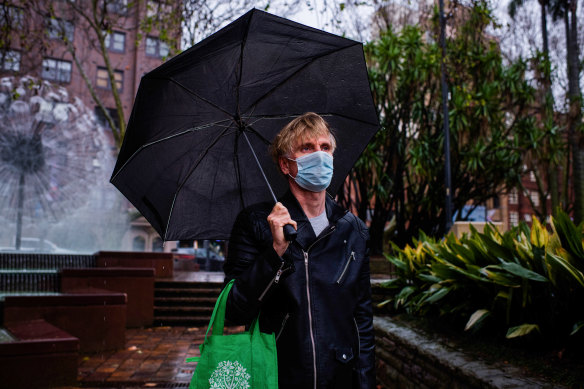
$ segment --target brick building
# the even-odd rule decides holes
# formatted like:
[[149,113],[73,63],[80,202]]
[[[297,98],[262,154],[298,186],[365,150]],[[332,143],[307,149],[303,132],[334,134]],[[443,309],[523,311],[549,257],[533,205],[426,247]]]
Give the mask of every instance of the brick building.
[[[180,47],[180,27],[173,28],[166,24],[165,37],[171,36],[171,45],[161,40],[155,24],[171,13],[177,11],[178,2],[143,0],[136,1],[120,0],[9,0],[0,5],[0,76],[32,76],[64,87],[72,97],[78,97],[93,111],[97,121],[105,127],[110,129],[97,100],[108,110],[115,123],[119,123],[120,117],[117,113],[112,84],[117,88],[125,124],[129,118],[141,77],[164,62],[166,58],[173,55],[172,47]],[[128,229],[122,243],[121,249],[161,250],[163,246],[155,231],[141,218],[137,218]],[[111,151],[115,154],[117,150],[111,128]],[[98,30],[105,35],[103,48],[98,38]],[[107,70],[107,62],[113,71],[113,83]],[[176,4],[171,7],[164,4]]]
[[[18,0],[0,7],[0,24],[13,32],[6,38],[2,50],[0,74],[31,75],[64,86],[71,95],[80,97],[89,108],[97,105],[92,96],[80,68],[75,64],[77,60],[95,92],[109,110],[115,110],[111,85],[106,69],[106,58],[100,51],[96,33],[85,18],[87,16],[98,18],[110,32],[106,34],[105,43],[108,59],[114,71],[115,83],[122,101],[126,121],[131,111],[134,97],[142,75],[161,64],[170,53],[168,45],[161,40],[155,30],[148,33],[143,32],[141,24],[147,17],[151,17],[165,7],[154,0],[132,2],[130,7],[127,0],[107,0],[103,8],[96,14],[89,10],[92,1],[86,0],[66,1],[62,0],[36,1],[37,6],[30,9],[21,8]],[[67,48],[66,39],[72,42],[76,59]],[[72,3],[83,11],[70,9]],[[176,41],[180,40],[180,32],[177,27]],[[53,6],[52,12],[48,11],[49,4]]]

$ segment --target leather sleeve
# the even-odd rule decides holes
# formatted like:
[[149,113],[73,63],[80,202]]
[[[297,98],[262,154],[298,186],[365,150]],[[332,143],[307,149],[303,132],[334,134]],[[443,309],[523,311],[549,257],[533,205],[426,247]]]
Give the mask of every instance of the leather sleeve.
[[260,305],[259,298],[275,276],[282,263],[282,259],[274,250],[271,243],[271,233],[267,223],[260,219],[268,216],[262,213],[245,210],[237,218],[233,228],[229,245],[227,258],[224,265],[225,283],[235,278],[235,282],[230,292],[226,306],[226,318],[236,325],[248,324],[257,316]]
[[358,328],[360,340],[360,350],[358,366],[358,371],[359,389],[372,389],[376,387],[375,370],[375,346],[373,326],[373,315],[371,295],[371,286],[369,256],[369,249],[367,249],[365,259],[361,271],[358,304],[355,310],[354,315]]

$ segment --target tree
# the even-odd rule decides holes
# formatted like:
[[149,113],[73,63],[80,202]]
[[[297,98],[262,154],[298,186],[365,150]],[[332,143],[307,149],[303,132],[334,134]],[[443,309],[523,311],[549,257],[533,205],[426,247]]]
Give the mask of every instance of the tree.
[[572,170],[572,184],[574,195],[574,219],[576,223],[584,222],[584,141],[582,117],[582,97],[580,85],[580,62],[578,36],[577,0],[554,0],[552,4],[554,19],[562,18],[564,22],[567,50],[566,50],[568,74],[568,101],[569,105],[568,114],[568,136],[571,147],[571,154],[573,163]]
[[[383,236],[387,221],[392,218],[394,222],[390,238],[401,246],[411,241],[421,230],[432,236],[441,236],[445,233],[444,206],[444,167],[442,120],[438,39],[424,41],[424,32],[419,27],[407,26],[398,34],[388,29],[379,39],[367,45],[366,50],[374,99],[378,107],[382,128],[352,172],[349,184],[360,203],[354,205],[363,219],[370,214],[373,252],[382,251]],[[497,43],[487,35],[486,30],[494,21],[485,1],[474,1],[472,5],[450,13],[460,19],[447,42],[446,66],[450,88],[450,118],[453,200],[453,209],[460,215],[465,205],[472,203],[475,207],[493,197],[503,188],[509,188],[517,181],[522,169],[520,145],[522,135],[534,127],[533,118],[529,116],[529,106],[534,92],[525,79],[527,63],[520,60],[505,66]],[[438,27],[434,23],[433,36],[437,36]]]
[[[527,145],[525,158],[529,172],[533,174],[537,182],[540,206],[535,206],[530,196],[526,196],[532,204],[532,208],[540,219],[545,219],[549,213],[547,207],[547,197],[551,197],[551,213],[558,211],[560,204],[560,193],[558,171],[564,149],[561,127],[554,116],[554,97],[552,91],[552,72],[549,48],[549,43],[547,22],[548,8],[548,0],[538,0],[540,7],[540,14],[541,50],[537,50],[531,61],[540,90],[536,113],[540,117],[536,124],[539,130],[537,136],[531,138],[532,142]],[[525,0],[512,0],[508,6],[509,15],[514,19],[518,13],[518,9],[525,4]],[[520,179],[518,183],[524,194],[528,194]],[[543,175],[544,179],[539,178]]]
[[[105,73],[110,86],[116,85],[118,76],[108,46],[115,37],[114,31],[134,31],[137,40],[129,43],[135,47],[144,44],[144,37],[150,34],[157,35],[157,44],[164,45],[167,58],[179,53],[183,47],[189,47],[198,41],[241,15],[253,7],[258,2],[250,0],[231,1],[225,0],[204,1],[200,0],[187,0],[178,2],[173,0],[92,0],[65,1],[59,0],[13,0],[10,5],[3,4],[0,9],[0,54],[4,57],[10,50],[12,41],[16,39],[25,50],[32,53],[47,53],[51,52],[52,56],[63,56],[47,38],[47,34],[64,42],[65,51],[71,57],[96,105],[112,130],[116,146],[120,147],[124,136],[127,119],[118,88],[110,87],[107,95],[96,89],[95,80],[91,75],[88,66],[95,66],[88,59],[92,51],[97,52],[103,61]],[[274,8],[278,12],[284,15],[292,10],[301,0],[287,1],[266,1],[261,4],[264,9]],[[75,34],[85,34],[86,47],[79,47],[71,38],[71,27],[75,25]],[[113,101],[114,110],[107,109],[106,99]],[[29,20],[39,20],[44,22],[33,24]]]

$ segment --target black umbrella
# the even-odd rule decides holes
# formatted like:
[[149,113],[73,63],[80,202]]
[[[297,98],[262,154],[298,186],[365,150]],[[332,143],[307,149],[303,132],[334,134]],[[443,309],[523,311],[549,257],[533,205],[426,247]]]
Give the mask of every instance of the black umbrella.
[[[305,112],[312,111],[322,115],[335,131],[338,145],[335,155],[335,170],[329,193],[336,193],[353,164],[378,128],[378,121],[369,86],[365,62],[361,43],[315,29],[254,9],[237,20],[144,76],[141,81],[125,136],[111,180],[152,225],[164,240],[209,239],[228,239],[232,223],[242,208],[261,201],[272,201],[286,190],[287,182],[268,155],[268,145],[286,123]],[[265,185],[268,180],[274,192]]]

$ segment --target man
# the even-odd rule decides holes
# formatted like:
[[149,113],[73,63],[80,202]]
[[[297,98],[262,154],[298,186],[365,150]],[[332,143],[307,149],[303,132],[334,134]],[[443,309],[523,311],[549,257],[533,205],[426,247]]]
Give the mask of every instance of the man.
[[[289,191],[275,206],[260,203],[241,212],[234,225],[224,268],[226,281],[236,279],[227,302],[226,314],[228,319],[239,324],[248,324],[261,310],[260,327],[263,332],[275,333],[278,352],[279,388],[352,388],[369,389],[375,387],[374,361],[374,347],[368,250],[368,231],[364,223],[334,202],[326,193],[332,175],[335,140],[325,120],[315,113],[306,113],[287,124],[273,141],[272,154],[281,171],[289,180]],[[297,239],[291,243],[284,238],[283,227],[290,223],[297,231]]]

